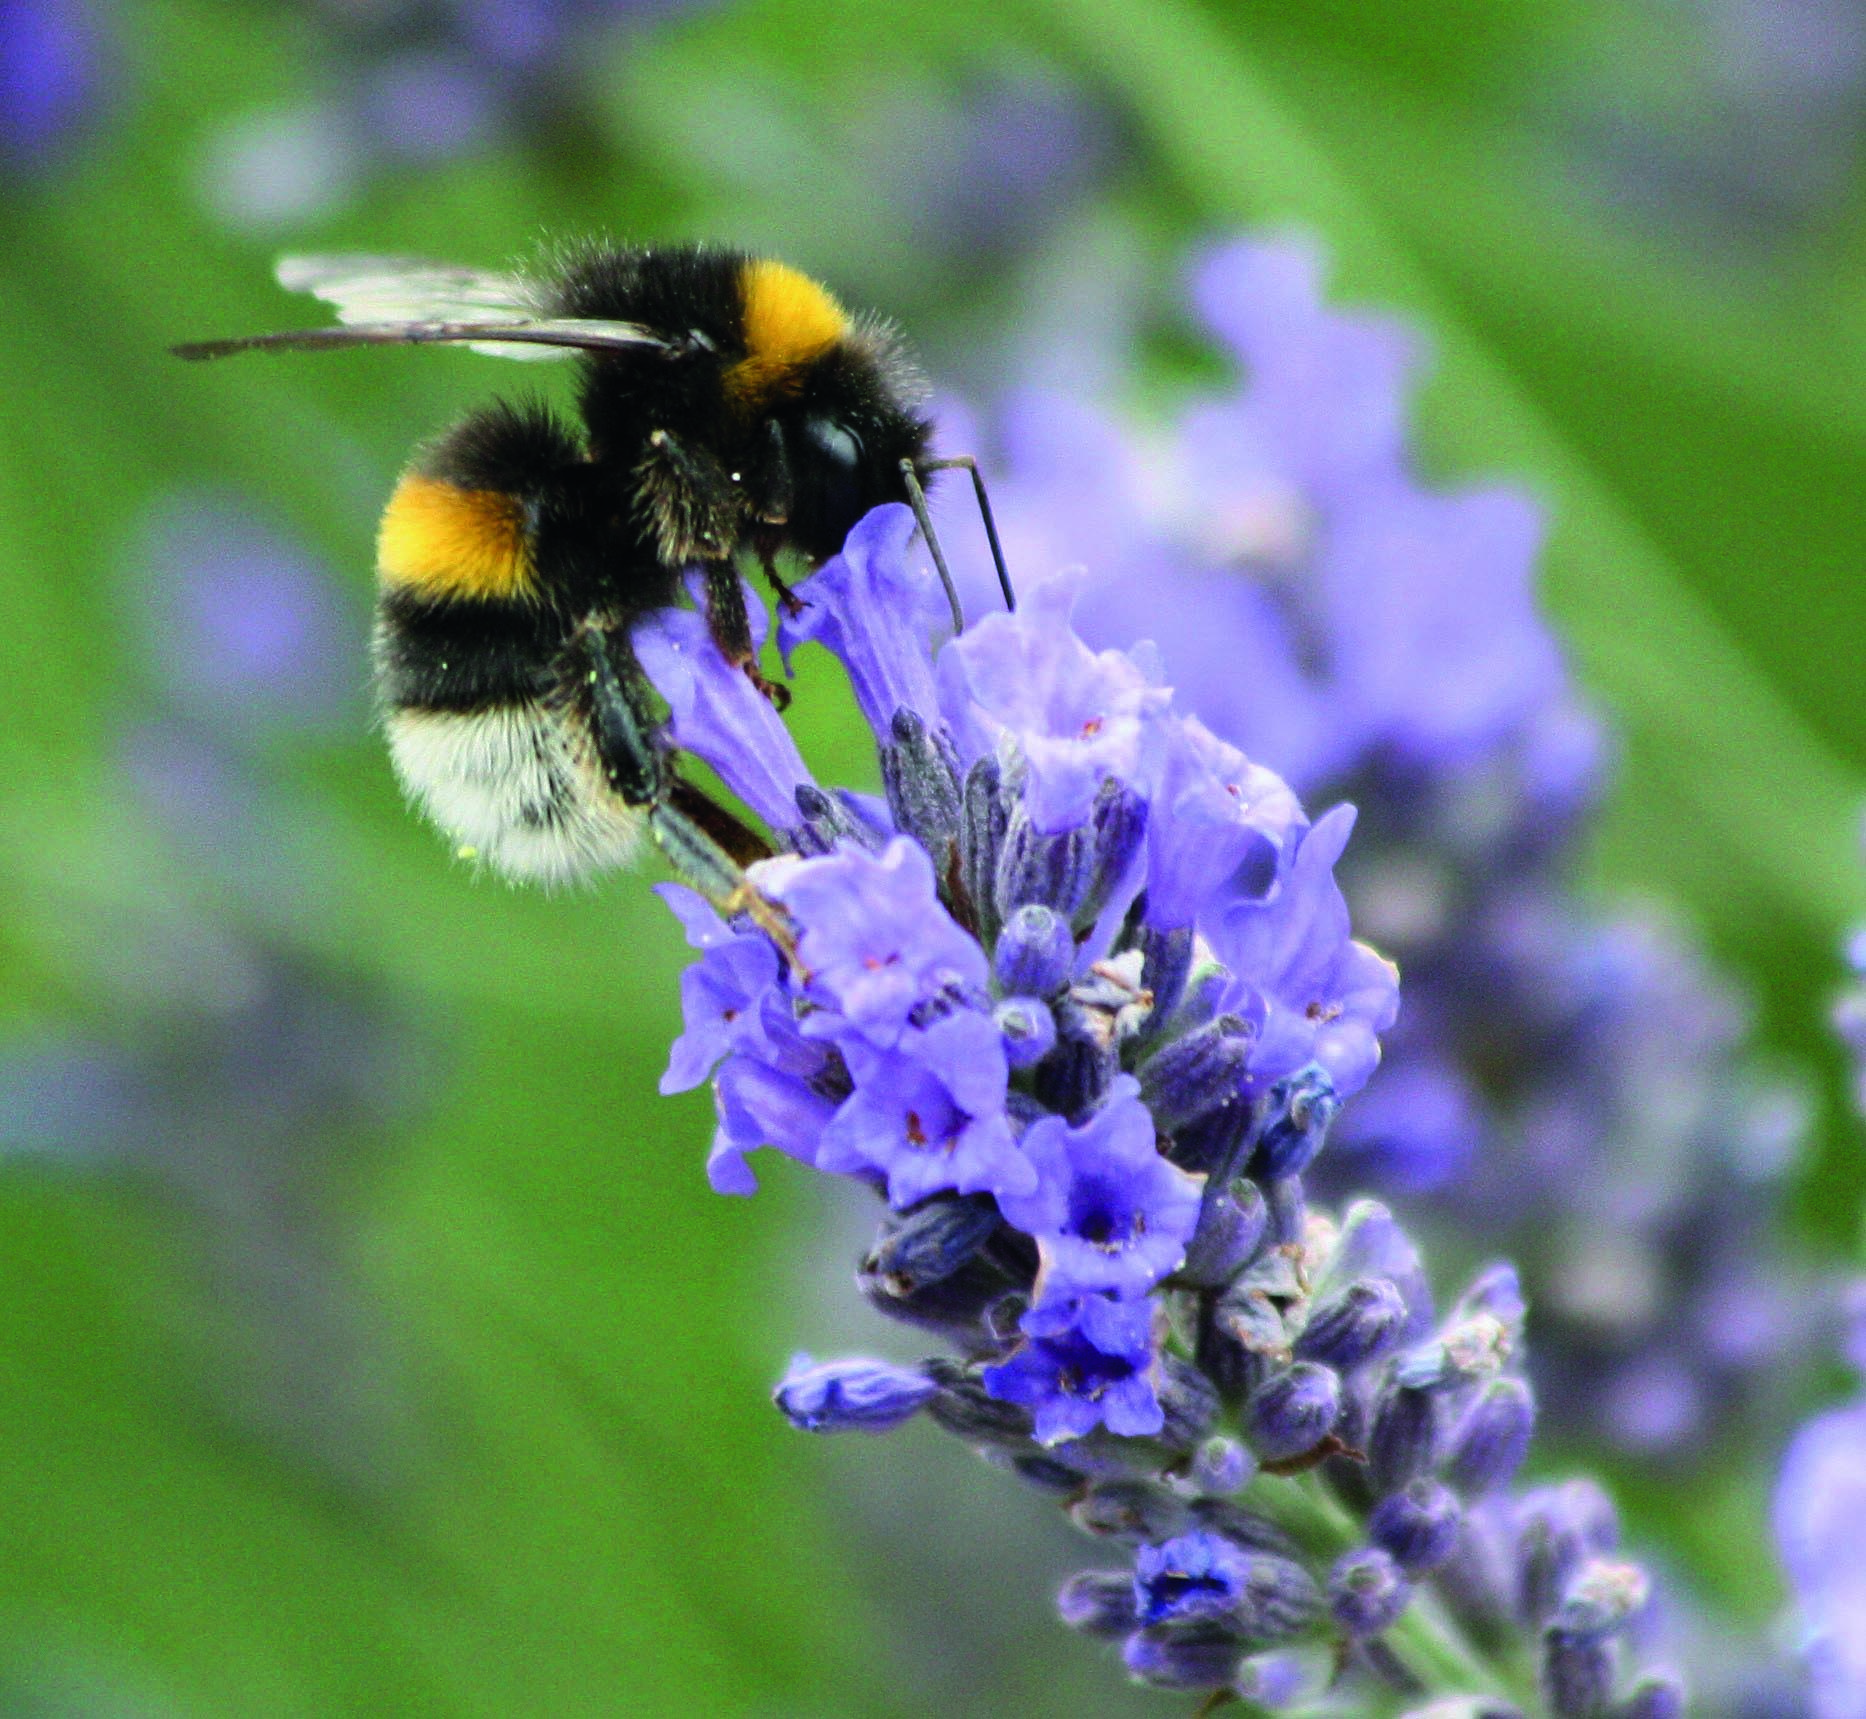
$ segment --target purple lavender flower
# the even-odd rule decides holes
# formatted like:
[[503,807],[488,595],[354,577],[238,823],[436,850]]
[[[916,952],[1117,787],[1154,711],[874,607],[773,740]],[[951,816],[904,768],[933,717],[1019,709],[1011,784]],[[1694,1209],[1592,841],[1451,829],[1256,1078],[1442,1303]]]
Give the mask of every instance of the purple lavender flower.
[[1213,896],[1234,880],[1248,878],[1267,896],[1279,880],[1283,859],[1306,827],[1297,798],[1280,777],[1219,740],[1195,719],[1185,722],[1172,738],[1148,823],[1149,865],[1146,916],[1150,924],[1161,929],[1192,925]]
[[1378,1065],[1380,1034],[1393,1025],[1399,1006],[1394,968],[1350,937],[1347,906],[1334,879],[1334,869],[1355,823],[1353,809],[1340,806],[1322,818],[1299,842],[1284,882],[1270,900],[1233,899],[1211,926],[1212,949],[1233,975],[1233,989],[1225,1003],[1255,1025],[1258,1042],[1252,1070],[1258,1081],[1270,1083],[1312,1063],[1326,1071],[1342,1097],[1358,1092]]
[[729,1058],[714,1077],[718,1121],[706,1171],[716,1192],[748,1195],[756,1191],[757,1181],[743,1160],[750,1151],[765,1145],[814,1166],[825,1129],[839,1108],[839,1100],[824,1093],[837,1084],[836,1059],[827,1048],[796,1036],[777,1056],[740,1054]]
[[1042,1260],[1041,1283],[1055,1294],[1105,1293],[1124,1299],[1143,1295],[1179,1265],[1198,1219],[1202,1180],[1179,1170],[1158,1153],[1153,1117],[1138,1099],[1139,1083],[1124,1075],[1114,1082],[1100,1107],[1077,1128],[1058,1116],[1047,1116],[1032,1124],[1023,1138],[1023,1152],[1036,1173],[1030,1193],[998,1202],[1008,1222],[1036,1239]]
[[969,764],[1007,742],[1015,745],[1029,774],[1023,805],[1040,833],[1050,834],[1084,823],[1103,782],[1112,778],[1149,794],[1162,761],[1167,736],[1162,717],[1171,694],[1156,682],[1151,663],[1118,651],[1091,652],[1068,622],[1080,586],[1076,578],[1059,576],[1032,587],[1015,616],[995,615],[952,642],[939,658],[941,703],[963,760]]
[[806,1030],[823,1037],[855,1036],[883,1049],[898,1043],[915,1011],[949,993],[983,992],[989,971],[984,954],[940,903],[931,863],[923,848],[897,837],[876,856],[850,847],[818,859],[772,861],[757,873],[759,884],[794,917],[799,927],[799,958],[808,977],[805,994],[824,1011],[806,1023]]
[[881,1052],[856,1040],[844,1048],[855,1090],[825,1128],[815,1162],[821,1170],[843,1173],[879,1172],[885,1177],[890,1203],[907,1208],[939,1192],[990,1193],[1002,1200],[1031,1192],[1038,1173],[1016,1142],[1005,1108],[1009,1064],[999,1027],[988,1017],[966,1009],[904,1034],[894,1049]]
[[682,921],[691,945],[701,952],[701,960],[682,975],[681,990],[685,1030],[675,1042],[659,1088],[664,1094],[689,1090],[704,1083],[721,1060],[737,1046],[762,1037],[765,998],[777,988],[781,966],[776,952],[765,938],[731,931],[703,899],[682,885],[658,885],[656,891]]
[[852,530],[842,551],[811,576],[808,601],[798,614],[780,621],[780,640],[787,666],[796,647],[808,641],[824,645],[844,664],[860,711],[877,733],[888,733],[896,711],[904,708],[931,719],[938,711],[930,663],[918,644],[946,613],[945,599],[930,565],[907,552],[916,528],[912,512],[902,505],[876,509]]
[[1147,1437],[1162,1430],[1165,1418],[1154,1387],[1151,1311],[1146,1302],[1121,1302],[1097,1295],[1080,1295],[1040,1302],[1021,1322],[1026,1339],[1006,1361],[984,1368],[979,1375],[986,1391],[999,1400],[1028,1407],[1033,1417],[1032,1438],[1044,1447],[1084,1437],[1101,1427],[1120,1437]]
[[1235,1613],[1252,1574],[1248,1553],[1217,1534],[1197,1530],[1157,1545],[1144,1546],[1137,1556],[1134,1576],[1137,1620],[1143,1625],[1229,1618]]
[[[789,829],[798,821],[797,789],[813,782],[789,732],[771,704],[744,673],[724,661],[712,644],[704,618],[692,610],[672,608],[654,613],[636,626],[630,637],[641,666],[669,706],[668,735],[676,745],[707,762],[742,801],[775,830]],[[747,598],[754,649],[764,644],[766,614],[749,591]]]
[[[936,608],[901,562],[908,548],[898,509],[860,524],[824,588],[873,609],[873,629],[814,620],[808,630],[849,664],[880,751],[884,829],[813,786],[799,793],[790,851],[746,869],[772,913],[726,923],[682,891],[668,894],[698,952],[668,1083],[686,1086],[712,1068],[721,1121],[708,1171],[718,1188],[746,1191],[745,1153],[763,1144],[875,1188],[889,1208],[857,1279],[872,1306],[955,1347],[909,1368],[863,1359],[794,1368],[777,1401],[808,1430],[878,1430],[919,1413],[1069,1503],[1080,1525],[1138,1548],[1129,1596],[1108,1571],[1079,1576],[1064,1590],[1064,1616],[1092,1635],[1118,1637],[1128,1670],[1164,1688],[1310,1690],[1299,1651],[1352,1643],[1337,1672],[1409,1688],[1449,1654],[1479,1668],[1481,1686],[1431,1692],[1498,1697],[1532,1664],[1570,1710],[1584,1687],[1611,1701],[1631,1580],[1616,1585],[1596,1556],[1544,1569],[1541,1538],[1501,1513],[1534,1416],[1517,1354],[1525,1307],[1512,1271],[1489,1267],[1437,1322],[1417,1252],[1387,1212],[1364,1202],[1339,1218],[1309,1206],[1303,1179],[1339,1109],[1371,1075],[1397,1005],[1393,967],[1353,940],[1335,872],[1354,822],[1346,807],[1310,823],[1288,787],[1180,713],[1144,654],[1086,648],[1069,624],[1075,578],[1030,585],[1016,615],[995,614],[931,654]],[[1483,1510],[1505,1548],[1491,1567],[1456,1556],[1469,1513]],[[1446,1647],[1453,1602],[1505,1618]],[[730,673],[699,631],[684,675]],[[812,579],[796,595],[829,608]]]

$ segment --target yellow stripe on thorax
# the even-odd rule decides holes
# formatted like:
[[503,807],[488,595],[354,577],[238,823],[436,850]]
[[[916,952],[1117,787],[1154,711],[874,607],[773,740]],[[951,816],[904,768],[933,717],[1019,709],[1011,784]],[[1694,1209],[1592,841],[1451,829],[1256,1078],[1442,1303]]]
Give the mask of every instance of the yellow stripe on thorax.
[[402,480],[391,498],[379,527],[377,561],[379,577],[384,584],[411,587],[423,596],[477,600],[523,597],[533,593],[534,566],[524,527],[524,506],[519,498],[499,491],[467,489],[433,478],[411,473]]
[[842,338],[850,328],[849,318],[837,301],[823,286],[786,264],[766,259],[754,259],[745,264],[740,277],[746,357],[726,371],[725,384],[730,394],[749,404],[760,404],[771,395],[794,387],[803,369]]

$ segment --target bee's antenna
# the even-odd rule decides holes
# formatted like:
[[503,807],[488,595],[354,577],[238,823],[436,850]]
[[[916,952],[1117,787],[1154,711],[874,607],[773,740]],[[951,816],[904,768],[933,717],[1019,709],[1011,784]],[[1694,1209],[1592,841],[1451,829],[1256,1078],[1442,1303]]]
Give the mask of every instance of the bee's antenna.
[[1007,611],[1015,611],[1015,598],[985,484],[974,457],[966,455],[926,461],[917,468],[921,472],[963,468],[970,473],[995,568]]
[[949,603],[955,635],[963,632],[964,624],[963,610],[958,593],[930,517],[924,492],[915,463],[911,458],[902,458],[900,467],[908,489],[910,504],[933,559]]

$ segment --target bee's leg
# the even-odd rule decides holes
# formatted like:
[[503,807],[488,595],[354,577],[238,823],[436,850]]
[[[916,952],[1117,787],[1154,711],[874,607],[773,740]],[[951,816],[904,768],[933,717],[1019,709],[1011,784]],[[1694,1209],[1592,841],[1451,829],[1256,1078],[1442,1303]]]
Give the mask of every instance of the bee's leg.
[[657,551],[664,566],[678,567],[699,559],[728,555],[742,528],[748,504],[737,474],[731,474],[702,446],[690,445],[663,428],[649,434],[646,448],[634,471],[638,496],[656,538]]
[[778,571],[774,551],[761,546],[759,553],[759,560],[766,580],[786,615],[793,619],[802,615],[809,606],[781,576]]
[[788,707],[790,696],[788,688],[767,679],[758,668],[743,586],[734,565],[724,560],[705,564],[705,608],[711,636],[729,663],[742,668],[754,685],[780,712]]
[[651,836],[675,871],[725,915],[747,914],[788,953],[795,941],[786,915],[749,882],[742,867],[772,852],[765,842],[724,808],[675,775],[655,737],[649,685],[626,638],[602,628],[589,628],[580,639],[586,656],[591,726],[607,785],[626,803],[641,808]]

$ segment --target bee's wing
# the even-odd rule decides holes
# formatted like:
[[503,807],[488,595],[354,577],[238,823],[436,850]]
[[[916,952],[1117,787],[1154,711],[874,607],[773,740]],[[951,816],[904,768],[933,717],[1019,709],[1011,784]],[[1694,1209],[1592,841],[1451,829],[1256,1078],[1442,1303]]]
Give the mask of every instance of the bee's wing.
[[[282,256],[275,269],[276,279],[286,290],[310,293],[335,307],[339,322],[345,326],[397,324],[478,324],[507,321],[534,321],[543,311],[535,287],[521,275],[428,263],[410,258],[364,254]],[[565,347],[472,342],[472,349],[496,356],[530,360],[566,357]]]
[[[336,307],[340,327],[191,343],[173,349],[184,358],[210,358],[253,349],[319,350],[361,345],[455,343],[489,355],[519,359],[558,358],[573,352],[668,346],[666,339],[635,323],[548,317],[538,289],[523,276],[424,263],[404,258],[349,254],[284,257],[276,267],[277,278],[288,290],[309,292]],[[488,338],[498,330],[508,328],[508,338]]]

